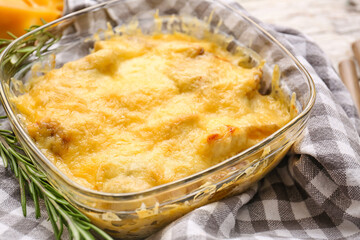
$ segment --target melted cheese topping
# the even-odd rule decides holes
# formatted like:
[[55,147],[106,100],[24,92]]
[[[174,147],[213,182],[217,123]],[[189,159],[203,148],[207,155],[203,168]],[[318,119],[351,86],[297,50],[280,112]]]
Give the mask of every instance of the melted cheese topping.
[[255,144],[279,129],[291,119],[288,103],[274,95],[261,95],[258,91],[262,74],[261,65],[252,69],[239,67],[240,56],[231,54],[212,42],[193,38],[182,34],[166,34],[126,36],[116,36],[108,40],[96,42],[93,53],[79,60],[65,64],[62,68],[53,70],[38,78],[31,80],[28,91],[14,100],[25,121],[29,134],[48,158],[52,161],[66,174],[77,182],[89,188],[106,192],[136,192],[179,179],[203,170],[228,158]]

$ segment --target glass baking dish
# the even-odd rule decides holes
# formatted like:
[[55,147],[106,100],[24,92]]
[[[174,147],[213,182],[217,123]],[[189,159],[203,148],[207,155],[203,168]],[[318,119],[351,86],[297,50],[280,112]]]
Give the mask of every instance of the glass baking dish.
[[[212,0],[171,0],[165,1],[143,0],[117,0],[104,3],[75,12],[43,26],[15,40],[0,56],[1,99],[14,131],[26,151],[46,173],[50,182],[75,206],[91,218],[93,222],[114,237],[131,239],[147,237],[170,222],[199,206],[236,194],[240,193],[259,180],[275,167],[291,146],[300,136],[309,117],[310,112],[315,100],[315,91],[314,84],[309,74],[299,61],[271,35],[242,12],[227,5],[226,1]],[[112,194],[90,190],[76,183],[63,174],[37,147],[29,135],[11,98],[22,93],[19,89],[19,81],[26,82],[35,63],[53,63],[55,68],[60,68],[66,62],[75,60],[88,54],[94,43],[92,39],[94,34],[101,38],[106,37],[106,29],[119,27],[135,20],[144,33],[151,33],[157,23],[157,16],[162,16],[163,31],[174,29],[181,31],[182,22],[195,18],[206,23],[209,31],[215,31],[228,37],[229,41],[227,48],[231,52],[235,45],[247,49],[254,54],[266,60],[263,79],[264,85],[271,82],[272,70],[276,64],[280,67],[281,74],[280,83],[286,94],[296,93],[296,106],[299,114],[283,127],[256,145],[212,167],[185,178],[140,192]],[[40,39],[46,39],[40,54],[21,54],[25,40],[35,35]],[[9,56],[15,56],[17,61],[13,61]],[[51,43],[56,38],[56,43]],[[201,37],[197,31],[196,35]]]

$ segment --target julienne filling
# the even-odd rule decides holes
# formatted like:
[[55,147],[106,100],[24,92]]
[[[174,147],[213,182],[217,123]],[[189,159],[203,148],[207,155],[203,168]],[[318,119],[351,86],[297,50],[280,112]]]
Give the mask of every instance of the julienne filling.
[[86,187],[96,190],[115,193],[136,192],[179,179],[203,170],[220,162],[257,143],[291,121],[290,104],[277,94],[261,95],[259,91],[263,64],[252,68],[241,67],[242,55],[232,54],[211,41],[201,40],[179,33],[174,34],[134,35],[115,36],[110,39],[96,42],[92,53],[76,61],[65,64],[62,68],[51,70],[42,76],[31,79],[28,84],[26,93],[14,99],[16,106],[23,116],[28,132],[42,151],[58,168],[75,181]]

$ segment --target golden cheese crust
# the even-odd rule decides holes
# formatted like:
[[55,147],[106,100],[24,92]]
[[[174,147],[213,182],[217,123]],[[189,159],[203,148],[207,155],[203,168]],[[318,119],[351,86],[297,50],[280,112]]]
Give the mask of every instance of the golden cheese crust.
[[96,42],[93,53],[79,60],[65,64],[62,68],[50,71],[43,76],[31,80],[26,93],[13,100],[24,117],[29,134],[48,158],[72,179],[88,188],[106,192],[136,192],[179,179],[203,170],[226,159],[257,143],[287,123],[291,118],[288,104],[274,95],[261,95],[258,91],[262,74],[261,65],[250,69],[239,66],[240,56],[231,54],[210,41],[196,39],[180,33],[170,34],[115,36],[108,40]]

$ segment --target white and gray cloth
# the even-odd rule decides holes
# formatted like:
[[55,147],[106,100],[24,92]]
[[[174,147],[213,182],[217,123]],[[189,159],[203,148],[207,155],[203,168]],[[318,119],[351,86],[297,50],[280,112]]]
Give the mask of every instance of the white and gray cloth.
[[[360,120],[350,96],[332,66],[318,46],[300,33],[291,29],[265,25],[260,24],[269,31],[299,59],[311,74],[316,84],[317,99],[303,137],[300,141],[296,142],[290,154],[266,177],[243,194],[204,206],[189,213],[169,225],[159,232],[151,236],[150,239],[325,239],[360,239]],[[42,217],[36,221],[32,202],[29,199],[28,218],[23,218],[21,209],[18,182],[12,173],[0,166],[0,239],[53,239],[51,225],[47,220],[44,203],[41,205]],[[95,0],[82,1],[68,0],[68,10],[78,9],[95,3]],[[228,2],[235,7],[242,9],[236,2]]]

